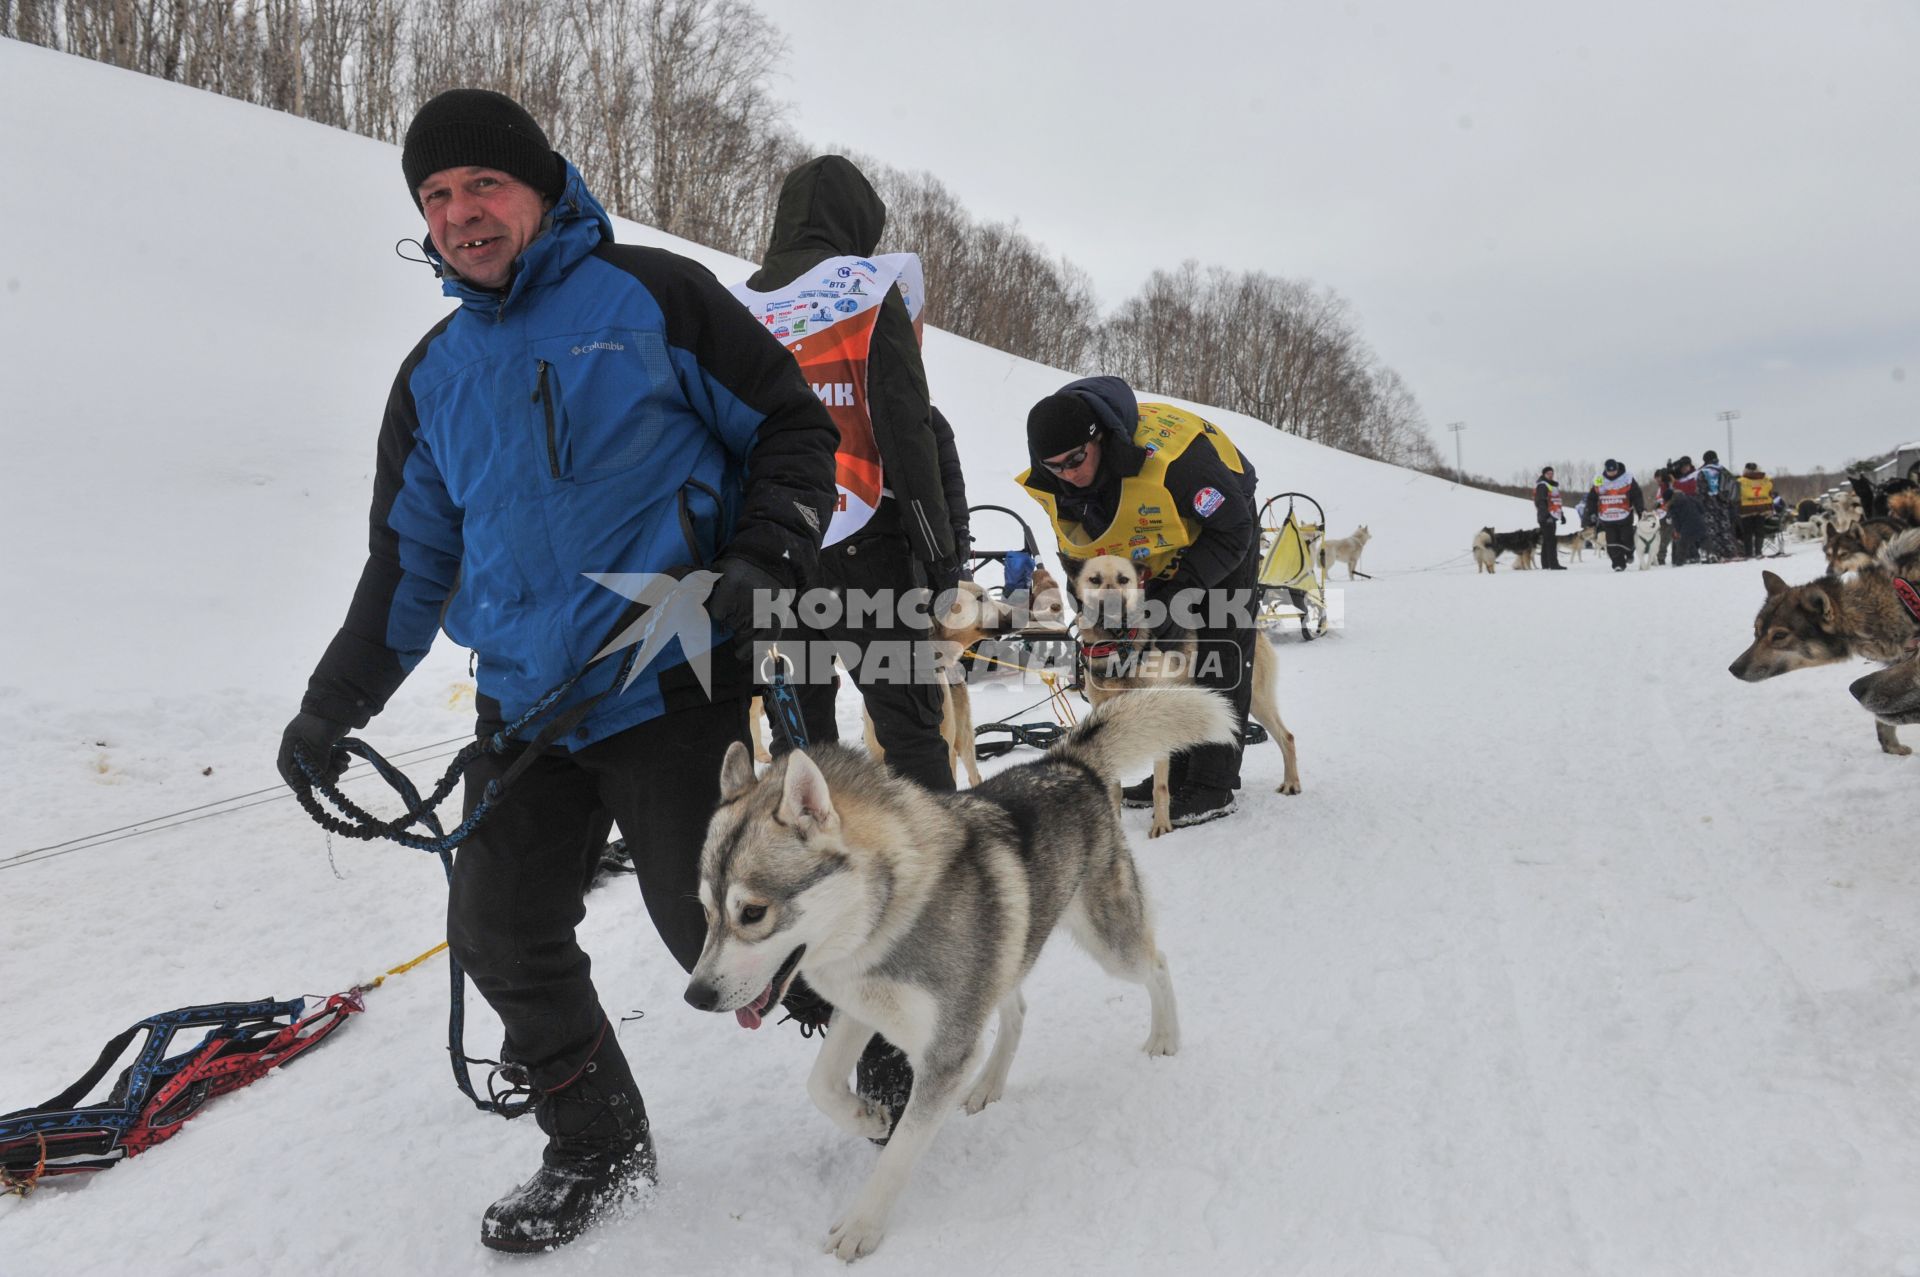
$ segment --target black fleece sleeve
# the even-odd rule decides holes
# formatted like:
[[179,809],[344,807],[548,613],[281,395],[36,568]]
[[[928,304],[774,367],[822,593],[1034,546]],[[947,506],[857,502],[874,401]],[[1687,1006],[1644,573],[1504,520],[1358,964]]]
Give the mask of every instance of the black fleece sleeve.
[[802,587],[815,573],[821,539],[837,500],[834,457],[838,444],[838,430],[789,353],[704,266],[673,253],[627,246],[602,246],[595,254],[633,273],[653,293],[664,314],[668,344],[692,357],[674,361],[689,401],[746,468],[744,500],[733,538],[721,552],[747,559],[783,580]]
[[953,557],[950,511],[942,490],[945,479],[930,418],[931,402],[923,360],[907,309],[898,289],[889,289],[877,317],[868,356],[868,407],[886,468],[884,480],[899,505],[901,523],[916,557],[929,564],[946,563]]
[[964,560],[970,548],[970,514],[965,482],[952,426],[937,406],[931,406],[930,419],[938,452],[939,468],[949,523],[953,539],[955,561]]
[[[447,497],[442,481],[424,454],[416,455],[418,420],[409,379],[433,338],[446,326],[444,320],[421,341],[402,366],[391,389],[379,437],[372,506],[369,517],[369,553],[345,620],[315,667],[301,709],[360,729],[376,716],[432,644],[441,608],[458,578],[462,516]],[[404,557],[414,568],[403,567],[402,539],[395,522],[411,527]],[[394,518],[395,506],[404,503],[406,510],[400,521]],[[395,634],[406,635],[398,648],[391,644]]]
[[[1245,561],[1254,542],[1256,513],[1234,474],[1211,446],[1198,439],[1167,466],[1166,481],[1180,518],[1199,522],[1200,533],[1181,555],[1171,579],[1184,587],[1214,588]],[[1201,498],[1209,490],[1219,497]]]

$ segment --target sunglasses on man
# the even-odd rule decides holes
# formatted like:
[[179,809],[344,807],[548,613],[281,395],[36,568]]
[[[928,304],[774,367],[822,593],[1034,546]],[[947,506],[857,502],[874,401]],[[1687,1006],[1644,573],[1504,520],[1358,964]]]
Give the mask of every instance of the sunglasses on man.
[[1061,474],[1074,470],[1081,466],[1086,459],[1089,445],[1084,445],[1060,459],[1043,459],[1040,463],[1052,473]]

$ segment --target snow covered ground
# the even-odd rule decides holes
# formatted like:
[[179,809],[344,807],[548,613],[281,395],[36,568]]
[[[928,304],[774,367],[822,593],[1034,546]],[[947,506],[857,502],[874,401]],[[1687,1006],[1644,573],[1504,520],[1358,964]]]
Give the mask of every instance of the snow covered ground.
[[[1005,1101],[942,1132],[867,1269],[877,1273],[1920,1274],[1920,1105],[1914,1061],[1920,878],[1905,825],[1920,760],[1883,757],[1838,668],[1747,687],[1726,675],[1762,595],[1752,566],[1474,576],[1464,549],[1475,527],[1526,525],[1526,506],[1311,446],[1214,413],[1258,463],[1265,489],[1313,492],[1340,533],[1366,521],[1375,535],[1337,636],[1278,647],[1307,792],[1280,798],[1278,750],[1252,751],[1242,815],[1148,844],[1143,815],[1129,817],[1181,998],[1185,1047],[1173,1060],[1140,1056],[1146,1000],[1063,943],[1044,956],[1027,991],[1033,1012]],[[358,574],[376,423],[394,367],[445,306],[427,273],[390,253],[416,226],[390,146],[0,40],[0,352],[5,465],[0,471],[0,918],[0,1110],[42,1100],[79,1075],[108,1037],[140,1016],[194,1002],[339,991],[436,944],[445,894],[436,863],[413,852],[328,841],[274,786],[272,751]],[[508,1261],[477,1246],[477,1214],[534,1165],[539,1132],[474,1113],[445,1075],[443,958],[387,983],[340,1035],[298,1065],[214,1104],[171,1144],[112,1172],[0,1202],[0,1272],[460,1274],[532,1265],[554,1274],[833,1272],[817,1244],[875,1155],[812,1111],[802,1088],[812,1044],[693,1012],[630,884],[598,891],[583,936],[622,1036],[657,1127],[664,1182],[651,1206],[550,1258]],[[936,394],[960,430],[974,500],[1014,506],[1024,410],[1064,375],[934,332],[927,355]],[[461,737],[470,723],[464,653],[442,647],[368,734],[389,753]],[[231,814],[70,852],[23,852],[257,790],[263,802]],[[469,1047],[489,1048],[498,1028],[472,998]],[[982,717],[1026,706],[1016,687],[984,691]],[[1821,564],[1803,552],[1782,573],[1806,580]],[[700,249],[724,280],[748,268]]]

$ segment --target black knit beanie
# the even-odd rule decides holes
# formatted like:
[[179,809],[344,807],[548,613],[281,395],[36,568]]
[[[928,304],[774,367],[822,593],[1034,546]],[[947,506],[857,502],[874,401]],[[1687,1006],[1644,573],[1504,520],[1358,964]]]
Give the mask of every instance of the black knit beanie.
[[430,175],[445,169],[470,165],[495,169],[520,179],[549,200],[557,200],[564,187],[565,163],[551,148],[544,132],[525,109],[506,95],[483,89],[456,89],[440,93],[420,108],[405,134],[402,163],[409,190],[418,205],[418,188]]
[[1056,394],[1038,401],[1030,411],[1027,423],[1027,436],[1032,457],[1037,460],[1069,452],[1098,436],[1098,427],[1092,407],[1078,395]]

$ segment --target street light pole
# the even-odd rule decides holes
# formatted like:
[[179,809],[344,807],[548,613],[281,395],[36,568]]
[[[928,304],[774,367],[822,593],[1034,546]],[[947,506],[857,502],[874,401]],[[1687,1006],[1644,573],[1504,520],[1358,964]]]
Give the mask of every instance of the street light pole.
[[1467,426],[1467,422],[1461,421],[1447,423],[1446,429],[1453,433],[1456,441],[1456,484],[1462,483],[1464,479],[1464,470],[1461,461],[1461,434]]
[[1723,465],[1730,467],[1734,465],[1734,451],[1732,447],[1732,422],[1740,417],[1741,413],[1737,410],[1722,410],[1715,415],[1725,425],[1727,436],[1727,456],[1723,460]]

